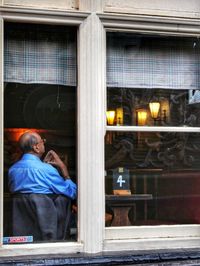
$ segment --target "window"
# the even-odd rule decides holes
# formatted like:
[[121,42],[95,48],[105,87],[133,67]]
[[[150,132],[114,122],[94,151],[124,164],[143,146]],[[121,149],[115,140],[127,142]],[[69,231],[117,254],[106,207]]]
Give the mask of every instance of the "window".
[[[11,194],[8,179],[8,169],[17,161],[21,158],[22,154],[19,148],[18,143],[19,137],[24,133],[31,130],[37,133],[44,139],[46,139],[45,150],[42,159],[49,150],[54,150],[68,167],[71,180],[77,184],[76,145],[76,113],[77,101],[76,78],[76,27],[42,25],[34,24],[23,24],[5,23],[4,82],[4,192],[4,243],[32,243],[56,241],[76,241],[77,237],[77,204],[76,199],[70,200],[65,195],[59,198],[59,193],[52,186],[52,190],[47,192],[47,196],[45,199],[39,196],[43,193],[37,190],[38,198],[33,200],[29,196],[33,192],[25,190],[18,190]],[[23,221],[25,221],[29,223],[28,231]],[[21,228],[20,233],[15,232],[17,226]],[[21,193],[24,197],[28,195],[29,199],[21,199]],[[48,221],[42,221],[46,214]],[[41,212],[41,216],[37,213]]]
[[199,70],[200,42],[194,38],[185,38],[137,35],[128,33],[107,33],[107,132],[105,138],[105,162],[106,174],[105,179],[106,201],[106,227],[123,226],[196,224],[200,224],[199,207],[200,195],[198,190],[199,182],[199,150],[200,146],[198,129],[200,125],[199,116],[199,89],[200,85]]

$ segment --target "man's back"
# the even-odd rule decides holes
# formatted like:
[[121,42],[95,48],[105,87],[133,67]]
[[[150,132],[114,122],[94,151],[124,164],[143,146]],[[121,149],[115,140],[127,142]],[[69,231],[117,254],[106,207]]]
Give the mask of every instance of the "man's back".
[[9,185],[11,193],[25,193],[48,194],[62,194],[70,197],[71,198],[75,198],[76,194],[76,185],[70,180],[64,180],[60,175],[56,168],[47,163],[42,162],[38,157],[32,154],[24,154],[21,159],[21,160],[14,164],[9,170]]

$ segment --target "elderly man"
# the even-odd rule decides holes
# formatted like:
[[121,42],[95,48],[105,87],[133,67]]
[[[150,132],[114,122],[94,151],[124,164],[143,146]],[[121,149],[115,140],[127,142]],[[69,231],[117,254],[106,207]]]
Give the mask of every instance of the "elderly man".
[[19,144],[23,154],[22,158],[9,169],[9,185],[11,193],[13,193],[13,236],[33,236],[34,241],[49,240],[64,240],[68,229],[71,211],[71,199],[76,199],[77,188],[76,184],[70,179],[67,167],[66,166],[54,151],[49,151],[42,162],[41,158],[45,151],[45,140],[41,138],[41,136],[35,132],[27,132],[19,138]]

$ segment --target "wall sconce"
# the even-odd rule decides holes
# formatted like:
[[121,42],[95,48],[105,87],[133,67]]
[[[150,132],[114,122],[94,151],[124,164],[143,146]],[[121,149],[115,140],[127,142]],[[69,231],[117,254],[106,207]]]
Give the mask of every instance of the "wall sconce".
[[118,126],[123,125],[123,109],[124,108],[120,107],[116,109],[116,122]]
[[[107,123],[107,124],[111,126],[114,125],[115,119],[115,111],[113,110],[109,110],[111,111],[106,111]],[[106,137],[106,144],[112,144],[114,136],[113,132],[107,132]]]
[[163,110],[163,117],[159,117],[160,105],[160,103],[158,102],[150,102],[149,105],[151,115],[154,120],[154,124],[157,121],[162,121],[166,122],[166,110]]
[[159,112],[160,108],[160,103],[158,102],[150,102],[149,105],[151,115],[153,119],[157,119],[158,117]]
[[107,123],[109,125],[113,125],[114,124],[115,116],[115,111],[111,110],[112,111],[106,111]]
[[144,126],[146,124],[147,116],[147,111],[142,109],[140,110],[138,110],[137,113],[137,124],[140,126]]

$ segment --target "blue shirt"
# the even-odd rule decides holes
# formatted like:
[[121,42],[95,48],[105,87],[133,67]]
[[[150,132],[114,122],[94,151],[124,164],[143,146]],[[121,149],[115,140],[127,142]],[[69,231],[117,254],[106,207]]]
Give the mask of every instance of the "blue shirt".
[[49,164],[41,161],[40,158],[32,154],[24,154],[21,159],[17,162],[10,168],[8,173],[9,179],[9,188],[12,193],[25,193],[48,194],[62,194],[74,199],[76,196],[77,191],[77,187],[75,183],[69,179],[65,180],[63,178],[59,173],[56,168]]

